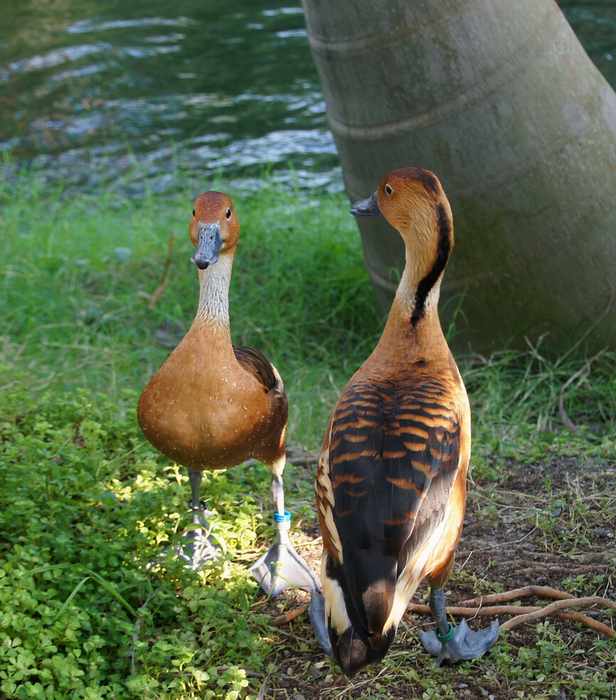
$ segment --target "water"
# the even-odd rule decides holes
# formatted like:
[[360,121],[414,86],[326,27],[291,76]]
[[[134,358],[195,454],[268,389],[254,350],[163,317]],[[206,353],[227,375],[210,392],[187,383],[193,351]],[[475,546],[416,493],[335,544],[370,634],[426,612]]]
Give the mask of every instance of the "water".
[[[332,137],[326,127],[325,106],[309,51],[301,8],[290,0],[255,0],[235,3],[223,0],[183,0],[174,3],[158,0],[105,1],[85,0],[3,0],[0,21],[0,151],[10,152],[16,163],[26,162],[74,188],[121,187],[129,192],[141,190],[145,182],[157,192],[175,186],[178,169],[206,183],[216,174],[248,185],[256,183],[267,167],[275,177],[307,186],[341,189],[341,177]],[[582,0],[560,3],[591,56],[612,84],[616,85],[616,0]]]

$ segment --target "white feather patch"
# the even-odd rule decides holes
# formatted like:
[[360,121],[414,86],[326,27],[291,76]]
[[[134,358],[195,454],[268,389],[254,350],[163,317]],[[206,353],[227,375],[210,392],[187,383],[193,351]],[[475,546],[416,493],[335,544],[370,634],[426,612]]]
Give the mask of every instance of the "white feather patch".
[[337,581],[328,577],[326,573],[326,566],[328,553],[324,551],[322,556],[321,565],[321,581],[325,603],[325,616],[329,626],[334,628],[339,636],[352,625],[347,612],[342,589]]
[[334,493],[329,473],[329,450],[327,446],[320,454],[317,475],[317,486],[320,487],[319,500],[319,509],[321,514],[330,539],[336,551],[338,561],[341,565],[343,561],[343,547],[333,517],[333,510],[335,503]]

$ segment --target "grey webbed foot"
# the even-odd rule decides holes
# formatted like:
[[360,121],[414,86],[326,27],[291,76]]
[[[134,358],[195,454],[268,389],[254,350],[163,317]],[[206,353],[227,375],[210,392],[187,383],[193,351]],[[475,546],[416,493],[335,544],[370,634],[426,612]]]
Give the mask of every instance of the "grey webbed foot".
[[189,568],[196,572],[208,563],[220,557],[223,551],[218,541],[211,537],[210,530],[199,527],[190,530],[184,534],[182,538],[186,542],[177,546],[175,550],[178,558],[186,562]]
[[180,560],[182,564],[193,571],[198,571],[210,562],[218,558],[227,550],[223,539],[212,534],[212,529],[209,523],[203,516],[204,512],[196,514],[193,510],[193,524],[185,529],[178,543],[166,548],[156,559],[150,562],[150,566],[157,565],[161,561],[169,557]]
[[292,515],[288,512],[282,514],[275,513],[274,517],[278,528],[277,540],[270,548],[251,568],[251,572],[262,588],[270,596],[276,597],[287,588],[301,588],[312,592],[319,589],[318,583],[310,568],[294,548],[287,537]]
[[192,524],[186,528],[182,535],[182,542],[175,547],[174,551],[177,557],[186,563],[189,568],[196,572],[209,562],[219,558],[226,548],[223,540],[213,535],[211,526],[207,518],[213,514],[207,507],[205,501],[200,500],[200,489],[202,478],[202,472],[198,469],[189,469],[189,476],[192,494],[189,506],[191,512]]
[[499,621],[493,621],[489,627],[476,631],[471,630],[466,621],[462,620],[458,626],[450,626],[449,632],[445,635],[439,635],[436,630],[428,632],[420,632],[420,638],[425,649],[431,654],[437,657],[437,661],[439,665],[446,661],[451,663],[480,657],[488,651],[495,643],[499,633]]
[[206,509],[205,503],[201,502],[198,508],[192,505],[193,517],[193,524],[182,534],[182,543],[175,548],[176,555],[188,565],[193,571],[197,571],[210,562],[220,557],[224,549],[224,541],[212,534],[212,528],[206,517],[212,513]]

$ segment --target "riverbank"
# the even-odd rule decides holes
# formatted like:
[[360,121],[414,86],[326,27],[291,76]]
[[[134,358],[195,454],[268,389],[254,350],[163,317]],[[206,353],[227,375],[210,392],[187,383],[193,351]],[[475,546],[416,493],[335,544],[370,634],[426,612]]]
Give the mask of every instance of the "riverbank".
[[[186,230],[193,194],[125,199],[110,195],[65,197],[26,175],[0,191],[2,277],[0,299],[0,532],[0,691],[9,698],[235,698],[264,691],[263,697],[446,697],[609,698],[615,680],[616,646],[566,621],[518,627],[486,659],[449,670],[437,670],[418,645],[417,628],[426,620],[409,616],[386,663],[348,682],[320,655],[304,618],[283,628],[272,626],[272,616],[301,602],[301,593],[267,604],[246,572],[270,536],[269,474],[257,464],[207,478],[204,488],[228,548],[228,558],[198,575],[189,574],[168,561],[150,565],[183,526],[188,489],[186,473],[147,446],[136,425],[134,410],[140,388],[188,327],[196,306],[197,284]],[[522,353],[460,358],[474,413],[474,457],[467,529],[451,586],[453,599],[534,582],[550,583],[578,595],[614,595],[616,504],[608,487],[616,475],[616,357],[546,359],[540,347]],[[317,450],[331,408],[342,385],[371,349],[382,327],[362,260],[357,231],[343,196],[284,191],[270,183],[257,194],[234,193],[243,230],[232,283],[231,314],[235,342],[259,346],[280,368],[291,399],[290,442],[298,459],[287,469],[287,489],[301,552],[314,563],[320,547],[312,503],[313,460],[304,456]]]
[[[305,188],[341,190],[342,178],[333,140],[326,121],[325,102],[310,53],[301,3],[297,0],[258,0],[237,4],[231,13],[223,0],[185,0],[180,6],[157,0],[111,3],[64,2],[44,5],[26,0],[4,0],[0,47],[0,76],[5,90],[0,98],[0,152],[13,154],[16,160],[33,164],[55,182],[83,191],[118,187],[133,194],[150,186],[166,192],[175,190],[174,167],[208,179],[224,169],[225,176],[255,185],[265,166],[283,181],[295,176]],[[611,1],[562,0],[558,3],[595,64],[612,85],[616,85],[616,8]]]

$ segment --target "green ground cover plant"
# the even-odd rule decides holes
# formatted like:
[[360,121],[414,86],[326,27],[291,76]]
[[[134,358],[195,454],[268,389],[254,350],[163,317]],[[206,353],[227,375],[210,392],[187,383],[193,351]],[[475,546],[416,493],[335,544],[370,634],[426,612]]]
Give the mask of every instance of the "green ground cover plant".
[[[225,558],[197,574],[186,571],[164,553],[186,526],[187,472],[162,457],[145,442],[136,424],[135,407],[141,387],[188,327],[196,306],[197,286],[186,229],[196,188],[173,196],[67,195],[26,174],[0,186],[0,313],[4,323],[0,332],[0,698],[208,698],[389,697],[611,698],[616,680],[616,645],[584,629],[551,620],[509,633],[488,658],[451,669],[437,669],[417,643],[417,627],[427,621],[409,616],[386,663],[348,682],[319,652],[304,617],[283,628],[271,624],[276,614],[303,601],[301,592],[266,602],[247,572],[271,534],[268,471],[253,463],[204,478],[204,489],[228,549]],[[548,359],[540,345],[524,351],[460,358],[474,413],[474,455],[467,531],[451,586],[453,597],[495,591],[540,579],[579,595],[614,595],[616,504],[611,486],[616,475],[616,357],[609,353],[585,359],[581,346],[566,357]],[[316,566],[320,547],[313,510],[311,454],[317,451],[330,409],[342,385],[373,347],[382,323],[363,264],[357,232],[343,196],[284,190],[266,182],[259,193],[234,192],[243,231],[230,294],[234,340],[261,348],[279,367],[289,391],[291,455],[305,455],[286,469],[287,498],[295,514],[294,535],[304,556]],[[162,296],[150,303],[169,265]]]

